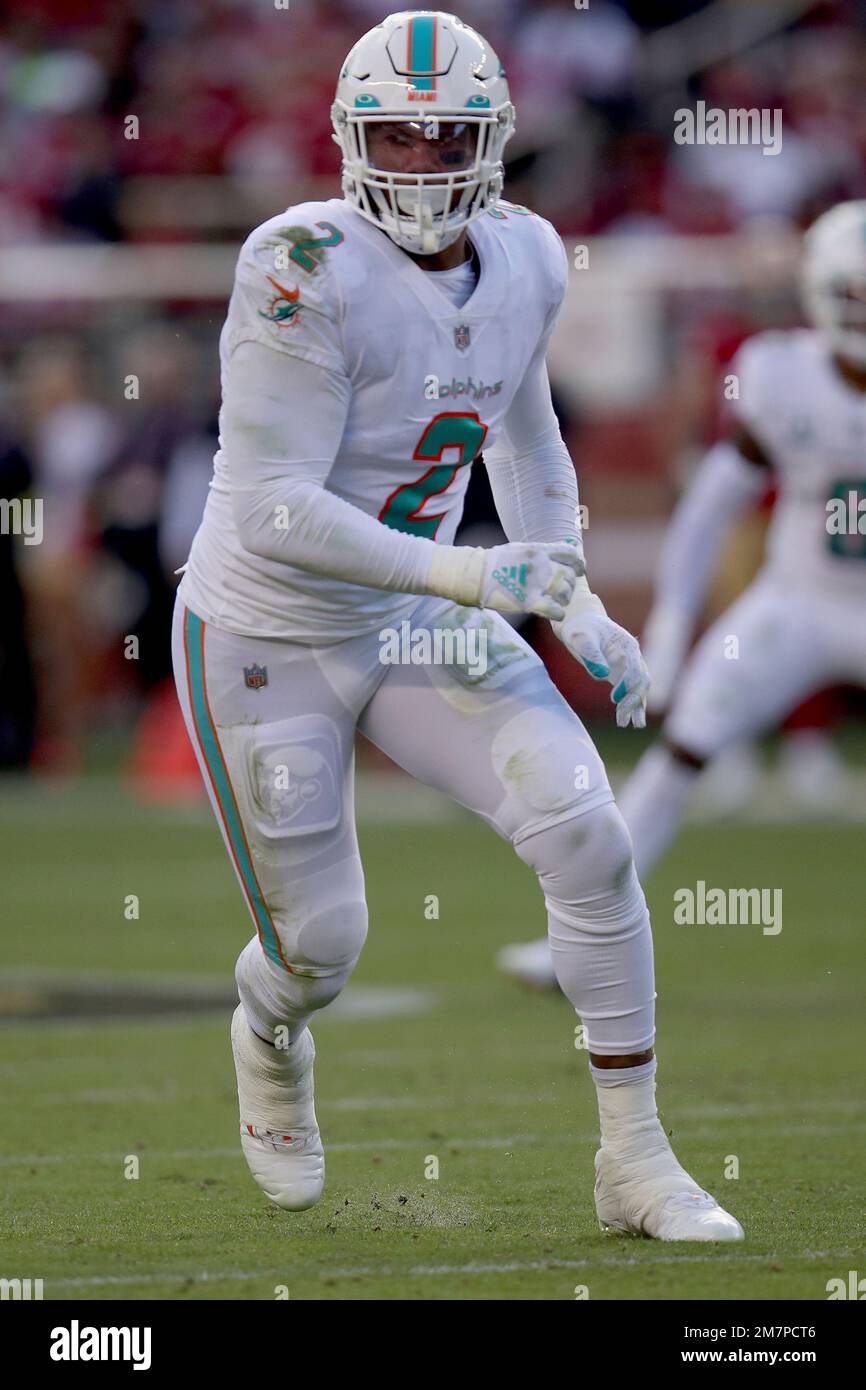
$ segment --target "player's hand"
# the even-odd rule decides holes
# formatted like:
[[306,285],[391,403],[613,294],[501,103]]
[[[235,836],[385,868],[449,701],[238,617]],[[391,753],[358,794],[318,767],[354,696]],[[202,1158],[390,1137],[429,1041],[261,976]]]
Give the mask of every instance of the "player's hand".
[[579,547],[566,543],[524,543],[520,542],[495,547],[485,552],[479,605],[505,613],[534,613],[553,620],[563,619],[578,576],[585,572],[585,566]]
[[595,679],[606,680],[613,686],[611,698],[616,707],[616,720],[619,727],[627,727],[630,722],[638,729],[646,726],[646,706],[650,680],[637,639],[602,612],[588,610],[571,615],[557,627],[557,634],[569,650],[585,667]]
[[645,626],[643,636],[643,649],[645,661],[651,674],[652,685],[647,705],[650,714],[661,715],[669,707],[675,683],[688,651],[691,634],[691,621],[687,614],[669,609],[656,608],[652,609]]

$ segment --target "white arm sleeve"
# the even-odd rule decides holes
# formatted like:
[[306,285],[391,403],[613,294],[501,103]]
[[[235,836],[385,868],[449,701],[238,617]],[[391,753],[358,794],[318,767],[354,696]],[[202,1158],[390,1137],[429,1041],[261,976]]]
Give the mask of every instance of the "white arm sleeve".
[[240,341],[231,354],[223,379],[222,447],[229,462],[233,513],[242,544],[254,554],[339,579],[397,592],[441,594],[468,603],[477,602],[484,553],[473,548],[438,546],[434,541],[393,530],[326,489],[326,484],[341,440],[349,408],[351,383],[341,371],[280,353],[258,341]]
[[676,508],[666,535],[657,571],[654,604],[659,609],[678,612],[685,617],[695,618],[705,599],[722,540],[731,522],[748,504],[757,502],[770,484],[767,470],[746,460],[733,443],[724,441],[710,449]]
[[483,454],[499,518],[510,541],[556,542],[563,540],[576,541],[582,554],[581,532],[578,517],[578,488],[574,467],[560,431],[552,404],[545,358],[568,285],[569,261],[556,229],[542,219],[537,219],[540,240],[539,260],[549,304],[545,326],[508,411],[499,437]]
[[484,457],[498,514],[509,540],[550,542],[580,537],[577,515],[578,489],[574,467],[553,409],[545,359],[546,337],[533,358],[506,416],[500,436]]

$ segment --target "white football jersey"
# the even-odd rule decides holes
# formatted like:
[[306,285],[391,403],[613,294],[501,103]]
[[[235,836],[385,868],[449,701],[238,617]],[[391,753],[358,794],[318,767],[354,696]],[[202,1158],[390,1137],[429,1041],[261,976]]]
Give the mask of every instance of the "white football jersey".
[[[267,344],[284,356],[287,383],[294,359],[304,359],[349,379],[352,399],[340,446],[326,482],[327,489],[388,526],[451,544],[460,519],[471,463],[495,438],[533,355],[552,328],[565,291],[568,267],[563,245],[551,224],[525,209],[503,202],[473,222],[468,232],[480,264],[479,282],[460,309],[430,275],[341,199],[297,205],[260,226],[243,245],[220,347],[224,390],[236,346],[246,340]],[[372,629],[409,611],[416,598],[336,580],[252,554],[241,545],[232,514],[230,485],[243,486],[238,467],[222,447],[230,423],[221,415],[221,441],[202,524],[194,540],[180,592],[185,604],[203,618],[227,629],[308,642],[325,641]]]
[[[866,395],[849,385],[835,367],[830,346],[818,331],[797,330],[787,332],[771,331],[756,335],[742,346],[731,368],[739,380],[739,399],[734,408],[737,417],[766,452],[774,468],[777,496],[768,534],[766,567],[794,587],[805,587],[814,592],[866,600]],[[844,502],[846,525],[840,529],[837,500]],[[866,642],[866,625],[859,635]]]

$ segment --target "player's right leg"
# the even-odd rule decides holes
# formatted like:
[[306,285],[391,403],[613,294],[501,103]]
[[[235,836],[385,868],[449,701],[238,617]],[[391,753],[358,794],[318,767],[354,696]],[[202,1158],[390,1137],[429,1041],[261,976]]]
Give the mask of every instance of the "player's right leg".
[[[412,641],[426,633],[427,663],[391,666],[359,721],[362,732],[415,778],[442,791],[486,820],[536,873],[547,911],[548,931],[560,985],[585,1025],[589,1059],[599,1105],[601,1144],[596,1160],[596,1208],[603,1225],[669,1240],[732,1240],[743,1236],[738,1222],[679,1165],[655,1109],[654,986],[651,930],[646,901],[634,871],[631,840],[613,799],[602,762],[580,720],[555,688],[538,657],[499,614],[463,608],[439,599],[426,599],[411,614]],[[442,643],[438,661],[436,638],[452,637],[459,631],[466,641]]]
[[257,933],[238,958],[236,975],[241,1002],[232,1022],[232,1043],[237,1073],[242,1147],[253,1176],[274,1203],[294,1210],[316,1202],[324,1182],[324,1155],[313,1103],[313,1041],[307,1022],[344,986],[363,946],[367,924],[363,878],[356,838],[352,803],[353,693],[361,707],[369,697],[369,674],[352,678],[348,665],[339,697],[311,649],[283,641],[241,636],[209,626],[178,602],[173,631],[173,659],[180,703],[208,792]]
[[[796,600],[766,577],[752,585],[704,634],[687,664],[660,741],[646,752],[616,800],[631,834],[637,873],[642,882],[674,838],[703,769],[719,752],[775,726],[809,694],[832,681],[838,666],[838,642],[833,643],[822,605]],[[555,990],[559,988],[546,939],[506,946],[496,959],[501,971],[530,988]]]
[[689,661],[664,726],[662,740],[645,754],[617,800],[633,839],[637,871],[643,879],[674,839],[702,769],[724,749],[773,728],[807,696],[832,681],[836,660],[819,604],[795,597],[769,578],[757,581],[706,631]]

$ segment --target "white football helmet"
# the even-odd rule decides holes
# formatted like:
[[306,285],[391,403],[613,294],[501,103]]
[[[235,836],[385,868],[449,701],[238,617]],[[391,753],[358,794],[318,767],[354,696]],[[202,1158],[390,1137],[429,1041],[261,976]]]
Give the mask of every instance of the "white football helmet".
[[[336,141],[342,149],[343,194],[364,218],[383,229],[398,246],[415,254],[430,255],[452,244],[466,226],[497,201],[502,191],[504,172],[501,154],[514,129],[514,112],[502,65],[486,40],[454,16],[437,11],[419,10],[391,14],[356,43],[343,65],[331,114]],[[398,172],[399,161],[380,160],[381,168],[370,158],[370,144],[382,146],[383,126],[388,140],[417,150],[420,137],[431,142],[431,162],[439,172]]]
[[855,364],[866,367],[866,199],[840,203],[819,217],[806,233],[804,245],[805,253],[802,271],[802,296],[807,313],[817,328],[823,332],[836,353]]

